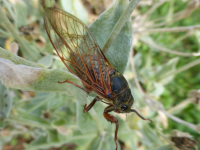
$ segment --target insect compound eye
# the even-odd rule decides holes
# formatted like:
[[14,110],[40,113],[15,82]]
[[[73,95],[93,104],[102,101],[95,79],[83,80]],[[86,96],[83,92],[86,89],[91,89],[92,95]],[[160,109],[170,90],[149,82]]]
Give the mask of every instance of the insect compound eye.
[[128,107],[126,105],[122,105],[121,108],[124,112]]

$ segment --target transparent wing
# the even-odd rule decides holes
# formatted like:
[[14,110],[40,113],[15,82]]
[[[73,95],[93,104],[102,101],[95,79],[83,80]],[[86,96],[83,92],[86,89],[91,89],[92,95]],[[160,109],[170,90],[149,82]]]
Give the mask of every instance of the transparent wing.
[[107,91],[110,83],[109,76],[109,70],[114,68],[112,66],[106,58],[101,50],[97,44],[93,36],[85,24],[80,20],[74,16],[68,13],[56,8],[47,8],[44,14],[44,18],[45,28],[50,39],[52,44],[56,50],[57,54],[68,69],[74,74],[78,76],[87,87],[95,91],[103,92]]

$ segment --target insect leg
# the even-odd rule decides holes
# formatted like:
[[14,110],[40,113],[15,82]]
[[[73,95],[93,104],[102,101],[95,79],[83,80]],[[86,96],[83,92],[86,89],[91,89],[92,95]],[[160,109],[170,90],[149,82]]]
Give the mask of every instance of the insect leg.
[[80,86],[75,83],[72,82],[68,80],[62,82],[58,81],[58,83],[62,83],[60,84],[65,83],[69,83],[83,90],[89,94],[91,91],[88,89],[86,89]]
[[97,101],[101,101],[101,98],[98,97],[100,96],[96,96],[92,102],[87,106],[87,104],[84,105],[84,109],[83,112],[85,113],[89,111],[94,105]]
[[118,121],[113,115],[107,114],[110,112],[114,110],[115,109],[114,106],[110,105],[111,106],[106,107],[104,111],[104,115],[103,113],[105,119],[108,121],[112,122],[110,123],[115,123],[116,125],[115,136],[114,140],[116,145],[116,150],[118,149],[117,141],[117,137],[118,127],[119,126]]

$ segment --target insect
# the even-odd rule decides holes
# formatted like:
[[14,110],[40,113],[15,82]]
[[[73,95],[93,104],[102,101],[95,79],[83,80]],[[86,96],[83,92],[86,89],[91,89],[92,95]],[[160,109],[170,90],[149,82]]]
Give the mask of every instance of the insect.
[[102,102],[108,105],[104,110],[103,114],[105,119],[110,122],[116,124],[115,135],[114,140],[116,144],[116,150],[118,148],[117,144],[118,120],[114,116],[109,114],[109,112],[113,111],[117,113],[126,113],[135,112],[138,116],[144,120],[150,120],[144,118],[135,110],[131,108],[134,101],[131,91],[126,80],[121,73],[114,69],[107,59],[98,45],[95,40],[92,34],[85,24],[80,20],[74,16],[68,13],[57,8],[46,8],[44,15],[44,23],[46,31],[52,44],[58,55],[62,61],[69,71],[75,75],[80,78],[85,87],[82,87],[68,80],[58,83],[69,83],[80,88],[89,94],[92,90],[98,94],[94,99],[89,105],[85,104],[83,112],[85,113],[89,111],[94,105],[98,101]]

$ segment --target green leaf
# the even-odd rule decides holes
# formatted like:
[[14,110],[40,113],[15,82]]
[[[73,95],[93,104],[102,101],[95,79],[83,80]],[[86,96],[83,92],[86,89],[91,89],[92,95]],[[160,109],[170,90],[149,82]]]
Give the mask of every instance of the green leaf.
[[46,68],[48,68],[52,65],[53,59],[51,55],[47,55],[43,57],[37,62],[40,64],[41,64]]
[[149,125],[145,124],[140,130],[140,131],[142,135],[142,139],[140,141],[145,145],[148,147],[152,147],[156,144],[157,145],[161,145],[162,143],[157,134],[155,130],[152,129]]
[[36,116],[32,114],[28,114],[20,118],[21,119],[21,123],[26,122],[32,123],[31,124],[33,127],[36,126],[40,125],[40,123],[42,128],[42,124],[43,125],[47,127],[50,127],[49,122],[46,120],[40,117]]
[[119,125],[118,138],[123,141],[125,142],[128,141],[132,141],[129,139],[131,139],[135,136],[133,136],[135,133],[135,131],[131,130],[128,126],[126,121],[128,120],[125,120],[125,121],[120,118],[118,118]]
[[[100,48],[103,48],[107,40],[115,25],[126,8],[128,4],[128,2],[124,0],[117,0],[115,1],[114,1],[112,6],[98,17],[89,27],[89,28],[93,34]],[[120,72],[123,73],[126,66],[131,48],[132,41],[133,35],[132,29],[131,18],[124,26],[107,53],[106,52],[106,56],[109,61],[113,66],[116,69]]]
[[51,147],[51,143],[47,143],[47,136],[44,134],[40,136],[35,138],[32,142],[31,140],[31,143],[27,144],[24,144],[25,148],[25,149],[32,150],[36,150],[40,149],[44,147],[49,147],[47,148]]
[[0,121],[0,130],[4,129],[5,127],[5,123],[2,121]]
[[4,9],[0,9],[0,19],[3,20],[3,22],[2,20],[4,26],[6,26],[6,29],[9,30],[9,31],[14,39],[16,40],[20,47],[20,49],[23,55],[24,56],[30,60],[35,61],[36,61],[41,58],[41,56],[38,50],[36,49],[38,48],[34,48],[30,45],[29,44],[31,43],[28,43],[21,38],[18,32],[11,23],[3,11],[2,10]]
[[162,83],[158,83],[154,82],[153,84],[155,89],[152,93],[151,91],[151,95],[159,97],[157,96],[159,96],[163,93],[165,89]]
[[154,149],[150,149],[153,150],[174,150],[174,148],[172,146],[169,145],[158,147]]
[[10,113],[10,111],[12,107],[12,99],[11,97],[8,89],[6,89],[6,88],[0,81],[0,120],[7,118],[8,118],[8,117]]
[[56,130],[48,130],[48,136],[47,141],[51,143],[52,142],[53,143],[54,142],[58,142],[59,141],[58,136],[58,134]]
[[76,115],[77,117],[76,118],[77,124],[81,132],[84,133],[91,132],[91,131],[95,132],[96,131],[97,133],[98,129],[97,131],[97,126],[94,121],[92,117],[90,116],[89,112],[87,113],[83,113],[83,109],[84,107],[78,103],[76,103],[76,112],[77,110]]
[[160,81],[158,82],[163,84],[163,85],[167,84],[172,80],[174,76],[173,74],[166,77],[164,76],[170,73],[171,72],[175,71],[176,69],[177,64],[179,60],[179,59],[180,58],[176,57],[169,60],[169,61],[161,66],[157,67],[157,70],[154,75],[157,81]]
[[52,147],[60,147],[60,146],[65,144],[70,141],[69,140],[70,138],[68,136],[59,134],[56,130],[52,129],[53,130],[50,129],[46,130],[46,132],[40,131],[42,134],[37,135],[33,141],[29,144],[25,145],[26,149],[32,150],[45,149],[50,149]]
[[101,139],[98,135],[98,137],[95,137],[91,142],[86,150],[92,150],[97,149],[97,148],[99,145],[101,141]]
[[58,119],[54,121],[53,120],[52,125],[56,127],[59,126],[65,126],[66,124],[66,120],[62,119]]
[[83,6],[80,1],[75,0],[71,0],[65,1],[67,0],[62,0],[60,1],[63,9],[71,14],[75,16],[81,20],[86,24],[88,24],[88,19],[87,12]]
[[26,23],[27,19],[27,7],[23,1],[17,1],[15,6],[16,14],[16,20],[17,26],[18,28],[23,26],[24,25],[28,24]]
[[[93,139],[86,150],[95,150],[93,149],[98,150],[112,150],[116,149],[116,145],[114,141],[114,137],[109,134],[103,134],[105,135],[98,136]],[[118,142],[117,141],[118,145],[118,150],[121,150],[121,148]]]
[[0,70],[0,74],[2,82],[5,86],[13,88],[20,89],[28,91],[52,92],[64,92],[69,95],[73,95],[77,101],[78,100],[81,104],[85,104],[86,100],[87,93],[79,88],[71,84],[65,83],[61,84],[57,82],[59,81],[63,82],[64,81],[69,80],[83,87],[82,83],[78,77],[69,72],[57,69],[45,69],[32,67],[21,65],[16,65],[12,62],[9,60],[1,58],[0,61],[0,66],[1,64]]
[[13,63],[17,65],[18,64],[20,64],[33,67],[42,67],[39,65],[31,62],[16,55],[12,53],[11,53],[8,51],[0,47],[0,58],[3,58],[8,59],[13,62]]

